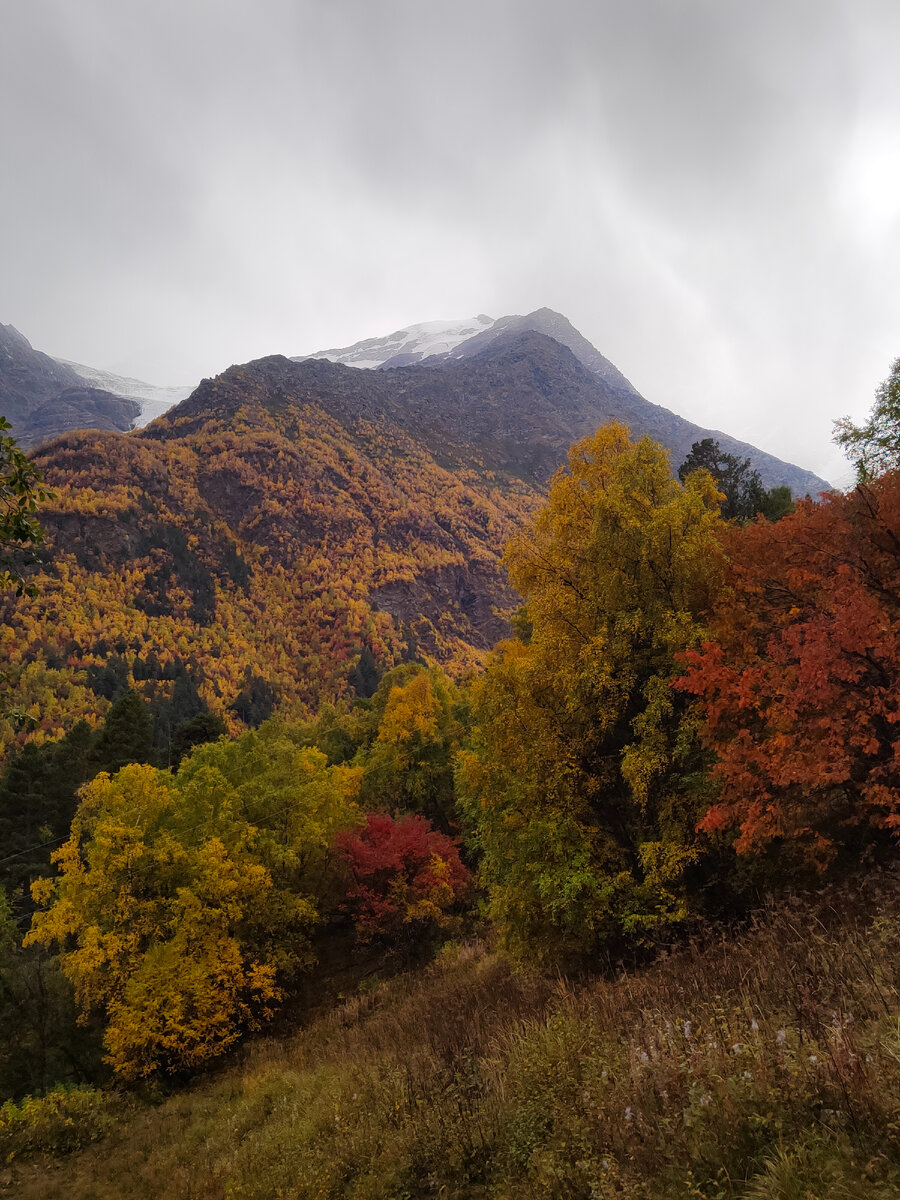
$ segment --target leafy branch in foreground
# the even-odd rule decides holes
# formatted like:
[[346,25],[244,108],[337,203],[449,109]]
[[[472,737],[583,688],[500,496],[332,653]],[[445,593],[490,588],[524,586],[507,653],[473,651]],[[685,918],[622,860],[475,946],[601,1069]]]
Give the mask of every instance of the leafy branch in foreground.
[[54,493],[43,486],[41,475],[19,447],[15,439],[6,433],[11,427],[6,418],[0,417],[0,590],[14,589],[17,595],[36,596],[37,590],[33,584],[27,584],[22,573],[22,564],[9,553],[16,547],[41,544],[44,539],[43,531],[34,515],[40,502],[53,498]]
[[890,374],[879,386],[876,392],[875,401],[867,421],[858,427],[848,416],[834,422],[834,441],[840,446],[855,469],[859,483],[869,481],[889,470],[900,468],[900,357],[892,362]]

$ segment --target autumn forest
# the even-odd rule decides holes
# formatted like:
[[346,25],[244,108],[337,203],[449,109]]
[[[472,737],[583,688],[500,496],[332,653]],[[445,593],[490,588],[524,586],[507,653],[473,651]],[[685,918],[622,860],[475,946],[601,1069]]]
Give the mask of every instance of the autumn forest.
[[23,1196],[113,1197],[123,1176],[136,1197],[438,1197],[754,1200],[888,1197],[900,1190],[900,878],[900,359],[877,392],[869,422],[837,421],[835,435],[858,476],[849,490],[796,497],[708,438],[678,460],[653,437],[630,430],[626,401],[610,391],[599,421],[594,382],[552,339],[531,333],[464,364],[379,372],[275,357],[231,368],[138,433],[69,432],[24,456],[7,430],[0,440],[0,1019],[0,1184]]

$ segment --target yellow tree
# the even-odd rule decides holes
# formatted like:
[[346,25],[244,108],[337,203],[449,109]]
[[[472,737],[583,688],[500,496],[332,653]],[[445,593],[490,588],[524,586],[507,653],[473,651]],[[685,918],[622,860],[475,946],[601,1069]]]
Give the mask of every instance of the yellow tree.
[[658,925],[682,920],[689,912],[687,873],[698,857],[696,788],[700,764],[692,717],[685,700],[671,688],[678,653],[699,642],[703,612],[720,584],[719,498],[709,474],[698,472],[681,484],[673,478],[666,452],[647,437],[632,445],[625,427],[612,423],[572,447],[567,468],[555,476],[545,508],[509,545],[505,556],[511,580],[527,602],[523,639],[499,645],[475,690],[476,736],[474,748],[460,757],[460,783],[471,832],[482,854],[482,875],[495,917],[512,948],[528,955],[559,956],[589,952],[616,935],[645,936]]
[[72,983],[81,1009],[104,1014],[107,1060],[124,1079],[196,1067],[229,1047],[245,1030],[268,1018],[287,981],[314,962],[310,937],[317,923],[327,874],[326,856],[337,832],[359,820],[354,800],[360,772],[331,766],[319,751],[297,746],[280,723],[272,722],[238,741],[202,746],[174,775],[145,766],[127,765],[113,777],[103,773],[83,789],[70,840],[57,853],[59,879],[38,881],[32,891],[48,910],[36,914],[27,941],[59,946],[61,968]]
[[459,688],[437,668],[426,668],[409,665],[391,674],[399,680],[389,691],[374,741],[358,758],[364,769],[361,795],[367,807],[419,812],[446,832],[456,827],[453,757],[464,736],[465,705]]

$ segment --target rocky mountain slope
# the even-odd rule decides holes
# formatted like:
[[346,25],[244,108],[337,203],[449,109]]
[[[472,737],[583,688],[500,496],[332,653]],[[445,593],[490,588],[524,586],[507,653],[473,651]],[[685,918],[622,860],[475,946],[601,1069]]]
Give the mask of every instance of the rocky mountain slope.
[[111,430],[129,430],[140,412],[140,406],[133,400],[92,385],[71,367],[33,349],[27,339],[12,326],[0,325],[0,413],[10,421],[13,434],[23,446],[29,447],[77,427]]
[[724,451],[742,457],[749,457],[767,487],[787,484],[796,496],[813,495],[831,488],[829,483],[817,475],[719,431],[703,428],[663,407],[647,401],[621,372],[592,345],[563,315],[544,307],[524,316],[508,316],[495,320],[483,315],[468,321],[412,326],[383,338],[370,339],[342,349],[321,351],[312,356],[359,367],[389,369],[421,363],[428,365],[480,355],[493,341],[513,333],[537,332],[549,337],[571,350],[575,357],[613,393],[621,410],[617,415],[627,422],[635,435],[648,434],[670,450],[674,468],[685,459],[693,443],[709,436],[719,441]]
[[[290,713],[346,692],[353,665],[364,648],[383,666],[423,652],[459,670],[473,664],[506,629],[505,614],[516,602],[499,561],[504,542],[539,498],[538,484],[559,458],[556,449],[536,454],[523,441],[506,440],[485,399],[487,372],[499,383],[501,368],[465,365],[466,386],[444,369],[405,388],[400,374],[368,374],[322,361],[299,365],[278,357],[231,368],[140,433],[73,432],[36,452],[36,462],[58,494],[41,518],[48,532],[47,561],[37,600],[24,598],[0,614],[0,655],[11,686],[43,734],[104,714],[114,688],[126,680],[152,699],[187,671],[206,702],[235,725],[242,695],[262,713],[276,704]],[[466,419],[450,427],[454,398],[465,394]],[[498,436],[484,450],[478,443],[479,419]],[[549,403],[538,391],[522,402],[536,412]],[[0,725],[0,744],[17,733]]]
[[13,434],[26,449],[73,429],[93,429],[125,431],[144,425],[189,395],[191,387],[160,387],[49,356],[34,349],[26,338],[12,325],[0,325],[0,413],[10,421]]

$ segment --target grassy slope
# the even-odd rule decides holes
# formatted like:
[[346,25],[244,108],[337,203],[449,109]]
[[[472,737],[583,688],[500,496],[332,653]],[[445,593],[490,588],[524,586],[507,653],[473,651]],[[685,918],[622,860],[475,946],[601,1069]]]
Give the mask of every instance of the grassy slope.
[[446,952],[434,966],[355,997],[289,1040],[255,1043],[227,1068],[152,1108],[134,1100],[107,1140],[58,1163],[15,1164],[1,1180],[20,1197],[69,1200],[302,1197],[489,1197],[752,1198],[758,1200],[882,1200],[900,1194],[900,880],[882,876],[858,895],[850,891],[784,907],[735,938],[688,948],[620,978],[578,985],[511,971],[501,959],[477,945]]

